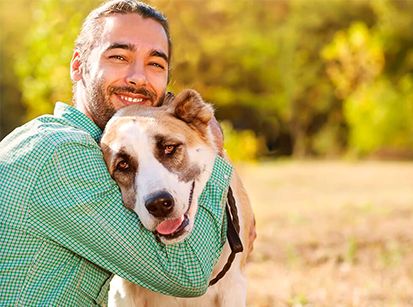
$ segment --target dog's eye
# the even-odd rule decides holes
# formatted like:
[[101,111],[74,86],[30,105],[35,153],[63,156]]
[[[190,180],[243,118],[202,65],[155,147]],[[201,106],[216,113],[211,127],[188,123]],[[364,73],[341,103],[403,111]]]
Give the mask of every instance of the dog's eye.
[[120,160],[116,166],[116,170],[122,171],[123,172],[128,170],[129,169],[129,165],[127,161],[123,160],[121,160],[121,162]]
[[165,145],[164,150],[165,155],[169,155],[173,154],[176,148],[176,145],[172,145],[168,144],[170,145]]

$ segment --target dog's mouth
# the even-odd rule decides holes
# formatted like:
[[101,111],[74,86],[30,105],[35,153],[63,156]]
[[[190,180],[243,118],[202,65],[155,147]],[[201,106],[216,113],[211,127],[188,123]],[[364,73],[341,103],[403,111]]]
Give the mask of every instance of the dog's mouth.
[[180,236],[185,232],[185,228],[189,225],[189,219],[187,214],[184,214],[184,215],[178,218],[169,220],[166,220],[162,222],[156,227],[155,234],[160,237],[162,237],[168,240],[174,239]]
[[189,197],[188,204],[188,208],[186,212],[181,216],[177,218],[165,220],[158,224],[154,232],[158,237],[162,237],[163,239],[170,240],[175,239],[183,235],[186,231],[186,229],[190,222],[189,219],[188,213],[191,207],[195,183],[195,181],[193,181]]

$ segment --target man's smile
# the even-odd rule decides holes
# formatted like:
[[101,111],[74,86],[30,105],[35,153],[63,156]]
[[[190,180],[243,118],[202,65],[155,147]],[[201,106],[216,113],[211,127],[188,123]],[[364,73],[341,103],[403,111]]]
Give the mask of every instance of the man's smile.
[[149,101],[149,105],[151,105],[151,99],[148,97],[141,95],[135,95],[131,93],[126,94],[122,93],[123,94],[119,93],[115,94],[121,101],[125,106],[134,105],[132,104],[137,104],[146,105]]

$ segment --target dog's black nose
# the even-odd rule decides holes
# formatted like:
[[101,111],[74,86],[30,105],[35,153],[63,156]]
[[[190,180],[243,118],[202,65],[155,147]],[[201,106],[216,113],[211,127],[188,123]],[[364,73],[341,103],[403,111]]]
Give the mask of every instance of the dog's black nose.
[[154,216],[159,218],[163,217],[167,217],[172,211],[174,206],[174,200],[171,194],[167,192],[163,191],[150,195],[145,202],[145,206],[149,212],[150,213]]

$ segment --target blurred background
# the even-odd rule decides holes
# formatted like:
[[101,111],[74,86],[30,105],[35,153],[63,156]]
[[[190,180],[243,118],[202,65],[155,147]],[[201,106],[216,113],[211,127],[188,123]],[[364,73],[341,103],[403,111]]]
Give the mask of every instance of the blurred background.
[[[248,270],[250,283],[248,306],[413,306],[413,99],[413,0],[147,0],[169,17],[173,44],[172,77],[169,90],[176,92],[188,87],[198,90],[206,100],[214,104],[217,116],[225,130],[225,145],[247,187],[256,213],[258,237]],[[0,0],[0,140],[16,127],[40,114],[52,113],[55,101],[71,101],[71,85],[69,67],[74,41],[84,18],[101,0]]]

